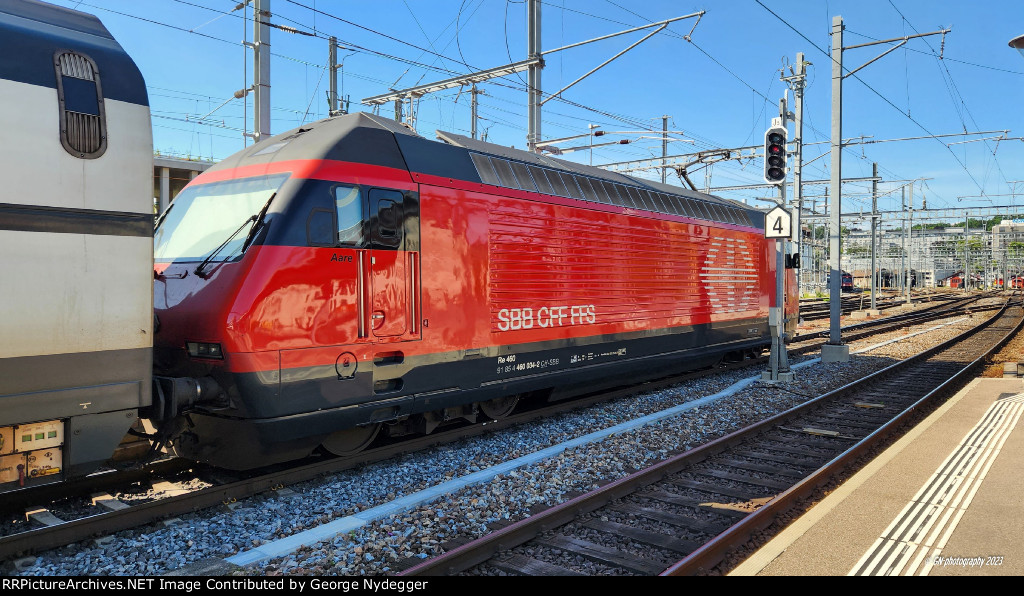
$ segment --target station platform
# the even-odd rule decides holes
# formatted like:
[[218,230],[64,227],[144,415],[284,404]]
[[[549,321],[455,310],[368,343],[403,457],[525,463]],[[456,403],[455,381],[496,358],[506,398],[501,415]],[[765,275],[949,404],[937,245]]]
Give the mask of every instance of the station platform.
[[1018,423],[1024,410],[1024,379],[975,379],[911,431],[728,574],[739,576],[841,576],[845,575],[1014,576],[1024,574],[1024,423]]

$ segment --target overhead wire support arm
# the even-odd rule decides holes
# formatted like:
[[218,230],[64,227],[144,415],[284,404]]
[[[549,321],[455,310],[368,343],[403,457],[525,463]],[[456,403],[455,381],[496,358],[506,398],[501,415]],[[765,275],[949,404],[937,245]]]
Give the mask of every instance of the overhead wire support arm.
[[533,58],[518,62],[451,78],[436,82],[417,86],[363,99],[362,103],[368,105],[382,105],[398,99],[402,99],[412,96],[420,96],[424,94],[481,82],[493,78],[506,76],[527,70],[531,66],[540,62],[540,58]]
[[855,69],[849,71],[842,76],[845,78],[850,76],[895,50],[904,45],[911,39],[939,34],[943,35],[943,44],[945,34],[950,32],[952,29],[943,29],[937,31],[871,42],[843,47],[842,50],[845,51],[854,49],[888,43],[899,42],[894,46]]
[[666,24],[653,31],[631,45],[605,61],[553,94],[542,100],[541,99],[540,106],[551,100],[557,97],[562,93],[578,83],[635,47],[665,29],[668,25]]
[[686,38],[690,37],[698,24],[700,19],[707,11],[701,11],[673,18],[625,30],[595,38],[571,44],[554,49],[541,52],[542,56],[591,43],[634,32],[655,27],[660,27],[659,30],[674,22],[691,18],[697,17],[697,20]]

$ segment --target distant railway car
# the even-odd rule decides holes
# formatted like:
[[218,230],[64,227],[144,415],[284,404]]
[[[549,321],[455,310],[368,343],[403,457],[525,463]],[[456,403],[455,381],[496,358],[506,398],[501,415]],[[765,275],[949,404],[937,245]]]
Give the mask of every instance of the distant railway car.
[[849,273],[843,271],[841,278],[841,290],[845,292],[849,291],[853,291],[853,276]]
[[1011,285],[1012,289],[1024,289],[1024,277],[1020,277],[1018,276],[1011,279]]
[[952,288],[963,288],[964,284],[964,278],[959,275],[953,275],[949,280],[949,286]]
[[0,492],[87,473],[109,458],[141,409],[150,405],[152,354],[152,136],[146,87],[138,68],[96,17],[32,0],[0,0],[0,131],[0,175],[5,183],[0,203],[0,401]]
[[[764,240],[764,213],[732,201],[441,132],[445,143],[425,139],[393,121],[355,113],[305,125],[256,144],[224,160],[192,181],[161,218],[155,236],[155,311],[159,323],[154,346],[158,390],[154,409],[165,412],[162,437],[182,456],[240,470],[304,456],[321,447],[335,454],[357,453],[383,432],[391,436],[430,432],[448,420],[485,420],[505,417],[524,399],[556,400],[601,388],[713,364],[727,356],[759,351],[769,344],[768,309],[774,295],[774,242]],[[795,327],[797,302],[791,270],[786,306]]]

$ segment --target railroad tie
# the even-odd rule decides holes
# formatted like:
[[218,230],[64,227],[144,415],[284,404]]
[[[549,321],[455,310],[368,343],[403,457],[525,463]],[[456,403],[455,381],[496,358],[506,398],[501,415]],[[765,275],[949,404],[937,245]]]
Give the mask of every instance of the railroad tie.
[[106,493],[97,493],[92,495],[92,502],[93,506],[100,506],[112,511],[117,511],[129,508],[131,506]]
[[35,521],[46,526],[54,526],[66,523],[65,520],[59,518],[47,509],[43,507],[31,507],[26,509],[26,521]]

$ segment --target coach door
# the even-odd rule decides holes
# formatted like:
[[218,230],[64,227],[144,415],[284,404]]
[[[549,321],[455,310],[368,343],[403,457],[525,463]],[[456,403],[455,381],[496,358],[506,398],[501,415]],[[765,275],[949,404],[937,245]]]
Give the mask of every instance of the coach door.
[[418,211],[415,199],[398,191],[372,188],[369,193],[371,250],[369,271],[370,303],[369,316],[371,332],[376,338],[397,340],[417,339],[419,335],[418,325],[419,299]]

